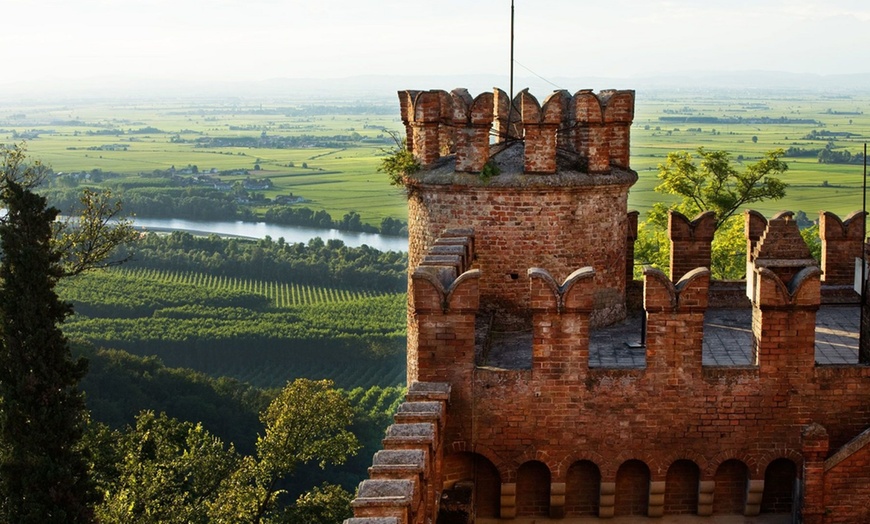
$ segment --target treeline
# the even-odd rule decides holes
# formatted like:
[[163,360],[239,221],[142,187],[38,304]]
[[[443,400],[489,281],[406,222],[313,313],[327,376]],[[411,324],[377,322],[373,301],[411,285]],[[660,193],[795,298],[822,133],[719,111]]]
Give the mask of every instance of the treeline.
[[778,118],[764,117],[757,117],[745,118],[741,116],[733,117],[723,117],[690,115],[684,116],[663,116],[659,117],[659,122],[676,123],[726,124],[804,124],[817,125],[821,123],[817,120],[811,119],[780,117]]
[[268,237],[259,240],[229,239],[213,235],[202,237],[177,231],[168,235],[148,234],[137,243],[134,250],[120,253],[120,257],[131,256],[129,266],[178,271],[189,271],[263,280],[285,281],[354,289],[362,287],[387,292],[403,292],[406,288],[407,254],[402,252],[383,252],[368,246],[348,247],[341,240],[331,239],[326,242],[319,238],[312,239],[307,243],[287,243],[281,238],[274,240]]
[[793,146],[787,149],[785,153],[785,157],[794,157],[817,158],[819,163],[832,164],[863,164],[864,160],[864,155],[860,152],[853,155],[849,150],[833,150],[834,145],[830,142],[825,148],[802,148]]
[[323,148],[340,148],[352,146],[358,143],[370,144],[375,143],[390,144],[392,139],[387,136],[380,136],[375,138],[365,137],[356,133],[349,135],[320,136],[303,134],[294,136],[278,135],[269,135],[264,132],[259,136],[242,136],[230,137],[218,136],[214,137],[208,136],[199,137],[191,140],[184,139],[179,136],[173,137],[173,143],[190,143],[197,148],[244,147],[274,149],[295,149],[308,147]]
[[[262,220],[268,223],[334,229],[353,232],[378,233],[386,235],[407,236],[407,222],[389,217],[383,218],[378,227],[361,221],[361,217],[355,210],[347,213],[336,221],[327,211],[287,205],[270,205],[262,217],[257,216],[252,206],[244,204],[236,193],[205,187],[184,186],[166,187],[174,182],[167,180],[165,185],[153,179],[148,179],[132,187],[115,186],[126,213],[145,218],[173,218],[195,220],[232,221],[236,220],[253,221]],[[46,188],[40,192],[48,198],[49,204],[69,215],[79,206],[80,189],[66,187]],[[269,203],[264,199],[256,199],[257,204]]]
[[[278,394],[278,388],[262,389],[228,377],[215,378],[189,369],[168,367],[156,357],[140,357],[118,350],[98,350],[87,344],[75,344],[74,355],[87,357],[90,369],[81,383],[93,421],[118,429],[133,425],[138,414],[143,411],[162,413],[181,421],[201,423],[206,430],[227,444],[231,443],[243,454],[253,454],[257,435],[263,430],[258,416]],[[380,448],[385,429],[391,422],[392,416],[405,394],[404,386],[374,387],[358,388],[344,391],[354,411],[351,429],[361,442],[362,449],[345,464],[324,470],[314,466],[305,466],[285,488],[294,493],[325,481],[339,484],[352,490],[365,476],[373,454]]]
[[345,214],[341,220],[334,221],[327,212],[322,210],[314,211],[308,208],[289,206],[271,206],[264,215],[264,221],[268,223],[339,229],[345,231],[372,233],[378,233],[386,235],[407,236],[407,223],[403,221],[389,217],[383,218],[379,228],[362,222],[359,214],[355,210]]

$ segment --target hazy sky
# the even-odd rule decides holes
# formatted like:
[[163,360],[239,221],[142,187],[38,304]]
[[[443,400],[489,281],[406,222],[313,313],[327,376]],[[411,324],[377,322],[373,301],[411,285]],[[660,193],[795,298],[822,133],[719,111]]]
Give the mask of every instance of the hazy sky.
[[[162,79],[236,80],[293,77],[330,78],[369,74],[384,75],[507,74],[509,63],[510,0],[2,0],[0,42],[5,66],[0,85],[18,80],[59,80],[114,76]],[[516,0],[516,74],[528,74],[523,65],[543,77],[605,76],[618,78],[669,72],[759,70],[825,74],[870,73],[870,0],[595,0]]]

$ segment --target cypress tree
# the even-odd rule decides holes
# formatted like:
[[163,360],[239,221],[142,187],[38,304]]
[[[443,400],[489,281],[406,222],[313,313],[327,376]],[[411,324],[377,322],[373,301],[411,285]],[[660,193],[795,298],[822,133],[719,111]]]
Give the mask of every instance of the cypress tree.
[[58,325],[71,313],[71,306],[59,300],[54,288],[63,271],[60,252],[52,248],[52,224],[59,212],[54,208],[47,208],[46,199],[31,191],[28,184],[22,183],[21,172],[7,164],[0,181],[0,204],[8,210],[0,225],[0,246],[2,253],[0,264],[0,521],[11,523],[75,523],[92,521],[92,507],[97,497],[88,473],[88,460],[79,444],[86,421],[84,400],[77,384],[86,372],[86,361],[73,361],[68,343]]

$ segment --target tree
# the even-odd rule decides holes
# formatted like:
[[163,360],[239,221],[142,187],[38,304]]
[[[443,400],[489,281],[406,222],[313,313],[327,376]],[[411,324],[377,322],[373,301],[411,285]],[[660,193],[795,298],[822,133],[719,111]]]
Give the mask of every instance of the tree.
[[340,464],[357,451],[359,445],[356,438],[347,428],[353,422],[353,412],[346,397],[332,387],[331,381],[298,379],[285,387],[278,396],[260,416],[265,426],[265,434],[259,437],[257,443],[257,457],[243,457],[239,467],[226,482],[226,488],[216,500],[208,504],[212,522],[248,522],[252,523],[275,522],[281,515],[276,501],[279,494],[278,481],[294,472],[302,463],[315,462],[324,468],[327,463]]
[[743,173],[738,172],[731,163],[729,152],[721,151],[708,151],[701,147],[696,150],[701,162],[696,165],[694,156],[687,152],[673,152],[668,154],[665,164],[659,164],[659,177],[662,182],[654,189],[659,192],[680,195],[686,207],[695,213],[711,210],[716,213],[716,225],[717,229],[729,219],[741,206],[769,199],[778,200],[785,195],[786,184],[777,177],[788,169],[788,165],[780,159],[784,154],[783,149],[767,152],[763,158],[757,162],[747,165]]
[[71,312],[71,307],[59,300],[53,288],[64,273],[61,253],[52,246],[52,225],[58,213],[55,208],[47,208],[45,199],[29,190],[25,184],[33,172],[21,164],[15,151],[5,150],[3,171],[0,175],[0,198],[7,210],[6,218],[0,224],[0,245],[3,251],[0,267],[0,407],[0,513],[4,522],[33,523],[88,522],[92,520],[91,506],[98,498],[88,474],[87,456],[77,445],[83,434],[85,419],[84,399],[76,386],[87,370],[84,360],[73,361],[67,341],[58,326]]
[[83,359],[73,360],[68,343],[58,325],[72,312],[71,306],[60,301],[54,287],[61,278],[104,265],[112,249],[109,244],[133,237],[132,228],[122,222],[117,236],[103,200],[92,193],[83,198],[87,208],[81,215],[82,223],[57,222],[58,209],[47,207],[46,199],[33,191],[48,171],[38,162],[27,164],[23,147],[0,148],[0,203],[8,211],[0,223],[0,395],[0,517],[2,521],[19,523],[90,522],[93,516],[92,508],[98,496],[88,471],[88,454],[80,445],[86,419],[84,401],[77,385],[88,367]]
[[303,463],[341,463],[358,449],[356,436],[346,430],[356,415],[347,397],[333,387],[331,382],[300,379],[288,384],[260,415],[266,432],[258,438],[256,456],[243,456],[198,425],[148,411],[140,413],[134,426],[115,432],[95,423],[88,435],[88,444],[95,449],[95,473],[106,500],[96,509],[100,522],[108,524],[219,523],[302,522],[316,524],[338,524],[349,517],[351,494],[338,486],[325,484],[300,495],[293,504],[291,500],[278,501],[285,494],[279,487]]
[[[96,508],[100,522],[135,523],[208,523],[209,519],[205,502],[214,498],[222,483],[237,466],[239,458],[232,446],[226,448],[220,440],[212,436],[199,424],[178,421],[163,414],[157,415],[150,411],[143,411],[136,419],[135,425],[126,432],[110,431],[111,438],[93,442],[94,446],[103,450],[110,449],[108,463],[101,464],[105,500]],[[105,428],[97,427],[95,432],[107,432]]]
[[752,137],[752,141],[753,143],[757,143],[758,141],[758,136],[754,135]]

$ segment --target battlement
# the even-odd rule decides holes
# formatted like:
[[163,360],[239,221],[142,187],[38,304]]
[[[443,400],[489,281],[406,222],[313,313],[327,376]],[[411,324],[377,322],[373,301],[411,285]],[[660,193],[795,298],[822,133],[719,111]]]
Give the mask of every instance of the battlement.
[[[540,100],[526,90],[510,95],[499,89],[473,97],[466,89],[398,92],[408,147],[424,168],[406,178],[409,215],[408,402],[400,408],[369,473],[378,484],[362,486],[354,506],[356,518],[391,518],[401,524],[493,518],[695,514],[790,514],[799,507],[808,523],[867,521],[870,510],[848,504],[848,495],[870,496],[870,438],[864,433],[870,422],[870,306],[832,308],[831,304],[858,304],[858,295],[850,288],[856,260],[866,248],[863,215],[853,213],[843,221],[829,212],[821,214],[822,263],[815,262],[790,212],[767,218],[753,210],[745,212],[746,280],[712,281],[711,265],[716,216],[709,211],[691,219],[673,211],[669,216],[670,274],[645,267],[642,282],[633,282],[634,244],[638,235],[638,213],[627,211],[628,193],[638,176],[629,166],[630,127],[634,117],[634,91],[556,91]],[[797,479],[803,481],[805,499],[794,498]],[[838,494],[828,488],[861,478]],[[863,343],[856,343],[859,319]]]
[[[634,90],[606,90],[597,94],[589,90],[581,90],[572,95],[566,90],[555,91],[541,103],[525,89],[511,99],[500,89],[473,97],[462,87],[449,92],[438,90],[421,91],[411,90],[399,91],[400,111],[406,130],[407,145],[426,170],[451,159],[453,171],[461,173],[481,173],[494,153],[502,151],[505,145],[519,141],[523,144],[522,163],[516,168],[524,174],[553,174],[560,170],[590,173],[608,173],[614,168],[629,170],[630,127],[634,117]],[[501,171],[512,171],[514,166],[500,166]],[[498,144],[490,146],[490,136],[495,136]]]

